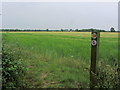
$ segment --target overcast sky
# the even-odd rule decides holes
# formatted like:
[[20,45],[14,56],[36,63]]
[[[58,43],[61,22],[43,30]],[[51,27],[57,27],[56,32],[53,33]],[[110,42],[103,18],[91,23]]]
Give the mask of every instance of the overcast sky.
[[118,21],[118,3],[116,2],[5,2],[3,3],[2,4],[2,27],[5,28],[11,28],[34,29],[62,29],[60,28],[67,29],[75,29],[92,28],[108,30],[112,27],[114,27],[117,31]]

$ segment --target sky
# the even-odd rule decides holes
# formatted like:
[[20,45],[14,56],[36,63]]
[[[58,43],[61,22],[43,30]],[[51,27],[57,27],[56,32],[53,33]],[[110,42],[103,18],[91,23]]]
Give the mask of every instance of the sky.
[[119,2],[119,0],[0,0],[3,2]]
[[2,3],[0,1],[0,29],[2,26],[2,14],[1,16],[2,12]]
[[77,29],[94,28],[99,29],[110,30],[111,27],[114,27],[117,31],[118,27],[118,3],[116,2],[3,2],[2,5],[2,28],[11,28],[30,29]]

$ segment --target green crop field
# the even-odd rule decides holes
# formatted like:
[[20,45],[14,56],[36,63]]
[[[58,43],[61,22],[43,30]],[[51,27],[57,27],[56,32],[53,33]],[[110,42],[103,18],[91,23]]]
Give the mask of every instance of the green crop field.
[[[15,50],[17,52],[21,52],[20,54],[22,57],[22,63],[26,66],[27,70],[25,76],[25,80],[27,87],[32,88],[32,87],[53,88],[65,88],[63,87],[71,88],[84,87],[88,87],[89,83],[89,73],[91,54],[91,33],[89,32],[10,32],[6,33],[3,33],[3,39],[11,50]],[[118,56],[118,33],[106,32],[101,32],[100,40],[99,61],[103,62],[107,65],[112,65],[113,61],[113,59],[117,60]]]

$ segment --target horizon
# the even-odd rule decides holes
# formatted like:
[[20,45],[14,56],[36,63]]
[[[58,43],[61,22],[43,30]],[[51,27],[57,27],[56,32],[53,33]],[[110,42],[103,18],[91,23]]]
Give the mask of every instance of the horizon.
[[[111,27],[112,28],[111,26],[108,30],[96,28],[78,28],[74,29],[70,28],[71,29],[65,28],[56,29],[52,29],[48,28],[44,29],[36,28],[38,29],[34,28],[0,28],[0,30],[3,29],[8,29],[13,30],[11,29],[16,30],[14,29],[23,30],[48,30],[46,29],[51,30],[62,30],[60,29],[67,30],[71,30],[69,29],[76,30],[76,29],[81,30],[92,29],[101,30],[110,31]],[[117,28],[117,30],[113,27],[115,29],[115,31],[119,31]]]

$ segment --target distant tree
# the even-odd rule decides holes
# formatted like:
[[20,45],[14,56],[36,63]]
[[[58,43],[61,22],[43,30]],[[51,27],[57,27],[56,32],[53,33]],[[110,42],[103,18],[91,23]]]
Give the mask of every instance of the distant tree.
[[76,29],[74,30],[77,32],[80,30]]
[[49,29],[46,29],[46,31],[49,31]]
[[72,31],[72,29],[69,30]]
[[63,29],[60,30],[63,32]]
[[115,32],[115,30],[112,26],[110,29],[111,32]]

